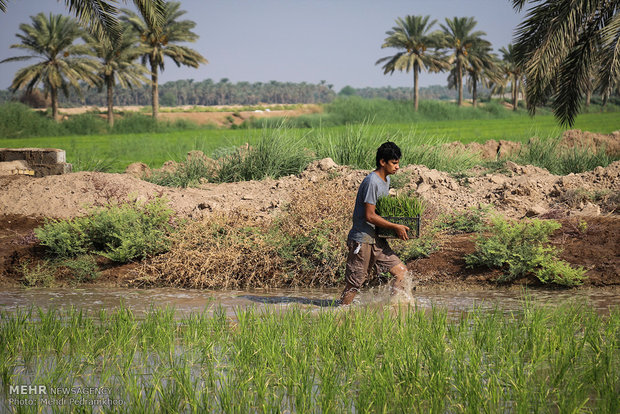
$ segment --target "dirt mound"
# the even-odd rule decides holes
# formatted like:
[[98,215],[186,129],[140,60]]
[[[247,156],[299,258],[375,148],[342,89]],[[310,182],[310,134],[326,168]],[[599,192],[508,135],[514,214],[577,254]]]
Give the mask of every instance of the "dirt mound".
[[[616,131],[610,134],[601,134],[578,130],[569,130],[564,132],[559,142],[560,146],[567,149],[572,148],[586,149],[595,152],[602,148],[610,155],[615,155],[620,154],[620,131]],[[474,142],[465,145],[460,142],[454,142],[448,143],[443,146],[446,151],[462,152],[467,151],[474,154],[478,154],[484,159],[494,160],[497,159],[505,159],[506,157],[518,154],[522,148],[522,144],[518,142],[499,140],[501,141],[489,140],[482,144]]]
[[494,160],[497,159],[503,159],[511,155],[518,154],[521,148],[521,144],[517,142],[501,140],[500,141],[488,140],[484,144],[473,142],[466,145],[460,142],[453,142],[443,145],[444,149],[449,152],[454,152],[461,153],[466,151],[475,154],[479,154],[484,159]]
[[563,133],[561,145],[568,148],[581,147],[594,151],[604,148],[607,153],[611,155],[620,154],[620,131],[615,131],[610,134],[601,134],[578,130],[570,130]]
[[[104,205],[108,203],[134,199],[145,200],[155,197],[166,197],[175,211],[181,215],[194,218],[213,213],[223,213],[238,210],[267,219],[271,217],[287,204],[293,194],[306,187],[309,182],[328,180],[339,184],[344,192],[355,192],[363,177],[369,172],[336,165],[332,160],[315,161],[300,175],[267,180],[219,184],[204,184],[197,188],[180,189],[159,186],[139,179],[129,174],[115,174],[92,172],[83,172],[38,178],[23,176],[0,177],[0,213],[39,217],[69,218],[85,214],[90,208]],[[458,209],[485,204],[491,205],[506,216],[515,218],[542,215],[560,211],[562,216],[575,215],[595,215],[617,211],[620,204],[620,160],[605,168],[599,167],[592,171],[564,176],[556,176],[540,168],[507,162],[503,173],[487,173],[483,170],[474,170],[468,175],[456,177],[448,173],[429,169],[425,166],[411,165],[403,168],[399,174],[405,174],[401,191],[411,191],[443,209]]]

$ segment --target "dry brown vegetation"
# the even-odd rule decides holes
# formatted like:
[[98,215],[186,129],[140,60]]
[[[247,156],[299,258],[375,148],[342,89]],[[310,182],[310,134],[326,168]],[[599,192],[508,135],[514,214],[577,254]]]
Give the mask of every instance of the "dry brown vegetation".
[[239,211],[209,216],[201,220],[190,222],[173,237],[171,251],[145,262],[139,270],[139,275],[132,283],[139,285],[171,285],[195,288],[229,288],[307,286],[335,286],[342,280],[346,255],[344,242],[350,225],[350,207],[353,203],[353,193],[345,191],[334,182],[323,180],[309,185],[295,194],[278,218],[272,221],[255,220]]

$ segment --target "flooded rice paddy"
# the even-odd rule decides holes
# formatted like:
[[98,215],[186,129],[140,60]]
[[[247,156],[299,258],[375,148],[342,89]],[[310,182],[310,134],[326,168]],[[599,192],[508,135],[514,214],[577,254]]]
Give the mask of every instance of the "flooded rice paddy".
[[[89,287],[69,288],[22,288],[6,289],[0,292],[0,310],[9,311],[27,307],[53,308],[74,307],[92,311],[111,310],[122,305],[130,309],[138,316],[145,313],[153,306],[174,308],[178,315],[202,311],[212,308],[221,308],[232,318],[238,310],[253,307],[259,309],[283,309],[300,306],[309,310],[338,307],[340,288],[316,289],[226,290],[216,291],[193,289],[167,288],[136,289],[126,288]],[[572,301],[590,306],[599,313],[607,313],[611,307],[620,306],[620,289],[587,289],[569,290],[484,288],[470,289],[465,290],[427,289],[413,291],[410,297],[405,298],[404,302],[422,309],[445,308],[449,314],[457,314],[475,309],[490,310],[497,308],[503,311],[516,311],[522,308],[525,295],[536,303],[554,306]],[[391,303],[388,286],[363,289],[355,301],[353,307],[380,307]]]
[[620,370],[620,321],[619,290],[521,290],[517,289],[419,290],[395,303],[387,286],[363,290],[351,307],[336,307],[340,289],[289,289],[245,291],[211,291],[166,288],[156,289],[102,288],[6,289],[0,295],[0,412],[189,412],[517,412],[619,412]]

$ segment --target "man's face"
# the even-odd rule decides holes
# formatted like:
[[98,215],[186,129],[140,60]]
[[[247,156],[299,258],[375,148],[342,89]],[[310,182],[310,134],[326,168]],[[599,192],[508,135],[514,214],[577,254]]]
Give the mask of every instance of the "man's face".
[[396,159],[394,160],[382,161],[382,165],[383,165],[387,175],[394,174],[399,170],[399,161],[400,160]]

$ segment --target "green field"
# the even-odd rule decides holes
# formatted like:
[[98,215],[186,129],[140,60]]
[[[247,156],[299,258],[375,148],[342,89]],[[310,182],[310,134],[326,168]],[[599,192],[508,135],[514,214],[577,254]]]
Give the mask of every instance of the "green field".
[[[168,160],[182,160],[188,151],[198,149],[212,156],[218,149],[256,142],[269,130],[223,130],[189,130],[173,132],[112,135],[62,136],[10,139],[0,138],[0,147],[18,148],[23,147],[43,147],[60,148],[67,151],[67,161],[74,164],[79,169],[97,169],[114,172],[121,172],[132,162],[141,161],[156,169]],[[466,143],[474,141],[481,142],[491,139],[500,140],[526,141],[531,137],[558,137],[566,128],[560,128],[552,115],[539,115],[534,118],[522,113],[508,118],[429,121],[406,124],[362,125],[349,127],[341,126],[325,128],[297,129],[287,129],[287,133],[297,138],[311,150],[325,137],[342,135],[353,129],[373,140],[392,140],[396,142],[417,143],[460,141]],[[609,133],[620,128],[620,113],[614,112],[581,114],[573,128],[602,133]]]

